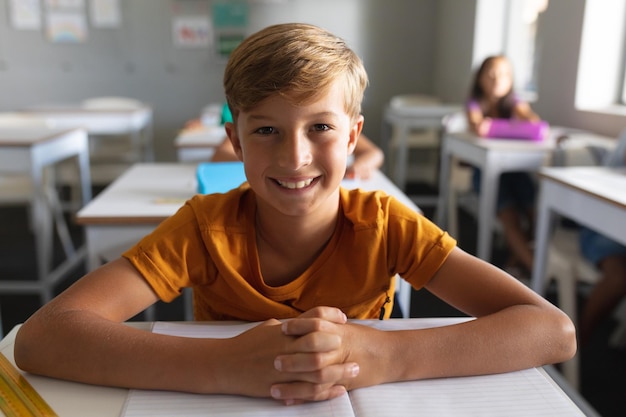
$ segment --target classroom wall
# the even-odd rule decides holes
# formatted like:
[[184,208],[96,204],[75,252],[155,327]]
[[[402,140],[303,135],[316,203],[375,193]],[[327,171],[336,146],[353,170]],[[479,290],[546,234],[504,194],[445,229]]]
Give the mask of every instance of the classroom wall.
[[[626,126],[626,114],[611,114],[577,109],[575,103],[576,92],[577,70],[583,23],[585,0],[550,0],[549,7],[541,18],[539,29],[539,36],[541,40],[541,49],[538,74],[538,99],[534,106],[538,113],[555,125],[569,126],[589,130],[615,138]],[[598,48],[604,47],[598,44]]]
[[[175,160],[173,139],[186,120],[195,117],[206,103],[223,100],[221,81],[225,62],[207,49],[182,49],[172,46],[171,19],[174,13],[203,11],[209,14],[213,0],[122,0],[122,26],[114,29],[89,29],[88,42],[79,45],[53,44],[47,41],[41,31],[17,31],[9,26],[7,0],[0,0],[0,111],[8,111],[36,104],[79,101],[93,96],[112,95],[130,96],[151,103],[155,111],[155,139],[157,160]],[[363,59],[371,79],[362,109],[366,119],[364,132],[376,142],[380,142],[381,120],[384,107],[393,95],[407,93],[434,94],[449,102],[464,102],[475,59],[476,42],[475,33],[489,0],[250,0],[249,32],[255,31],[269,24],[290,21],[310,22],[325,27],[346,39]],[[575,109],[576,70],[585,0],[550,0],[550,6],[541,18],[539,33],[541,44],[537,102],[533,105],[541,115],[555,124],[588,129],[615,137],[626,124],[625,116],[582,111]]]
[[[89,97],[116,95],[133,97],[151,103],[155,112],[155,143],[157,160],[175,160],[173,139],[185,121],[198,115],[201,108],[210,102],[223,100],[222,79],[225,61],[206,49],[180,49],[173,46],[171,31],[171,18],[174,13],[210,12],[212,0],[122,0],[122,26],[114,29],[95,29],[90,26],[88,40],[83,44],[55,44],[48,42],[41,31],[17,31],[9,25],[8,0],[0,0],[0,111],[9,111],[37,104],[79,101]],[[364,131],[378,142],[383,107],[393,94],[409,92],[433,93],[435,29],[436,0],[296,0],[266,1],[250,1],[249,26],[250,33],[270,24],[291,21],[302,21],[325,27],[342,37],[362,56],[370,76],[370,86],[367,91],[363,109],[366,119]]]
[[435,65],[433,83],[435,87],[434,93],[446,102],[461,103],[466,100],[472,70],[474,43],[474,32],[477,4],[476,0],[461,1],[457,0],[440,0],[437,4],[436,31],[436,46],[433,61]]

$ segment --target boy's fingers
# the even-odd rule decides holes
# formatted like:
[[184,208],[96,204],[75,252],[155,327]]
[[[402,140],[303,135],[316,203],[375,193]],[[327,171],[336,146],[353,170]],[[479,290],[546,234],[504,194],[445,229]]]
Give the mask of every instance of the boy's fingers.
[[274,361],[274,368],[279,371],[286,372],[305,372],[321,370],[329,366],[342,363],[345,361],[341,355],[341,351],[337,349],[332,351],[308,353],[302,352],[277,356]]
[[342,345],[342,339],[339,334],[322,330],[305,334],[294,340],[289,349],[292,353],[317,353],[328,352],[341,349]]
[[278,400],[282,400],[287,406],[309,401],[324,401],[344,395],[347,391],[345,387],[341,385],[323,385],[299,382],[284,384],[277,384],[271,387],[271,396]]
[[297,318],[288,320],[282,323],[282,332],[286,335],[290,335],[297,336],[315,332],[323,332],[336,333],[336,324],[345,324],[347,319],[344,313],[337,309],[332,309],[324,312],[319,311],[311,314],[321,314],[325,317],[310,317],[304,316],[305,313]]
[[287,374],[293,374],[296,380],[318,383],[325,383],[354,378],[359,374],[360,368],[358,364],[353,362],[341,363],[336,357],[336,355],[322,355],[323,357],[319,355],[303,354],[288,355],[277,358],[274,363],[275,369]]
[[299,315],[298,318],[315,318],[327,320],[332,322],[341,324],[347,322],[347,318],[345,314],[339,309],[334,307],[323,306],[321,307],[316,307],[305,312]]

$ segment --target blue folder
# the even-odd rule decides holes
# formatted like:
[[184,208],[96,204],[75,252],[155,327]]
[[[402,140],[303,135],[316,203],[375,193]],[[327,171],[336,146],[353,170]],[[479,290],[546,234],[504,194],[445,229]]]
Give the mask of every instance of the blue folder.
[[242,162],[207,162],[198,164],[197,171],[198,193],[203,194],[220,193],[224,193],[241,185],[243,182],[247,181]]

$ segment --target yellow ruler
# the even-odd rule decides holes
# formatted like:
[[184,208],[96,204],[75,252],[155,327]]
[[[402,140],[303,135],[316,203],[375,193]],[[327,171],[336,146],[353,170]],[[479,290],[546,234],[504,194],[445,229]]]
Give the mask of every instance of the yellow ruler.
[[30,384],[2,353],[0,353],[0,408],[6,417],[57,417],[57,415],[45,401],[34,389]]

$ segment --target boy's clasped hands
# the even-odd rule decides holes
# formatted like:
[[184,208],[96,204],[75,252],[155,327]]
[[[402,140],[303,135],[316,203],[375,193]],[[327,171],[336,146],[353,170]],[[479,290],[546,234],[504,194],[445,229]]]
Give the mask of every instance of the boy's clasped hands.
[[[268,391],[272,398],[284,401],[287,405],[305,401],[330,399],[343,395],[347,390],[346,386],[352,387],[359,383],[354,379],[361,374],[361,369],[352,356],[356,337],[365,341],[357,333],[363,331],[379,332],[378,330],[347,323],[346,315],[338,309],[330,307],[316,307],[295,318],[281,322],[272,318],[232,339],[225,339],[227,345],[225,349],[231,352],[231,356],[237,363],[223,363],[234,377],[226,383],[233,383],[233,391],[241,394],[243,388],[249,396],[268,397]],[[247,388],[242,386],[247,380]]]

